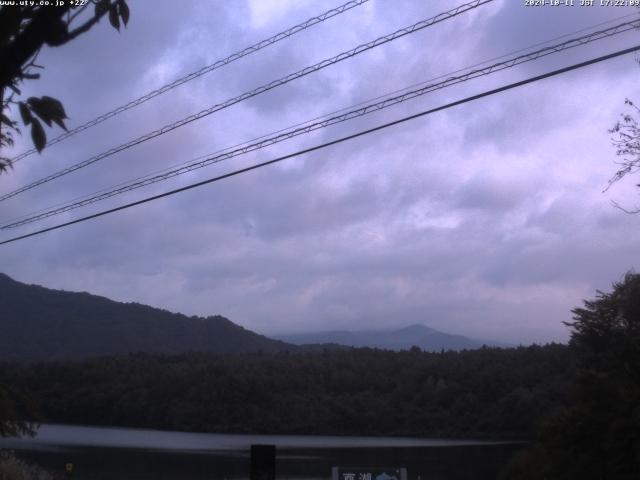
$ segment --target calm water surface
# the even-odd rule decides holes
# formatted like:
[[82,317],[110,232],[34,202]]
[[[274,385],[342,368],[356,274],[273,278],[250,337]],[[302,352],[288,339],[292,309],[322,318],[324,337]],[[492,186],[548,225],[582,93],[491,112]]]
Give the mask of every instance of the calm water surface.
[[448,480],[495,479],[510,457],[523,446],[494,442],[386,437],[360,437],[208,434],[160,431],[152,430],[52,425],[43,425],[34,439],[0,439],[0,449],[14,449],[17,456],[37,463],[55,473],[63,473],[65,462],[74,463],[74,480],[165,479],[169,480],[232,479],[246,479],[249,474],[249,449],[251,444],[275,444],[277,449],[276,474],[278,479],[328,479],[333,466],[407,467],[409,479],[436,480]]

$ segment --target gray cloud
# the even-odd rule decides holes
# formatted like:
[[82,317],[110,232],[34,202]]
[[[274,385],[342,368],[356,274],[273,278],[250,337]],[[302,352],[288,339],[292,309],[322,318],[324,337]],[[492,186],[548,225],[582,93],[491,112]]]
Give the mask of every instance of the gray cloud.
[[[566,339],[570,310],[637,264],[637,220],[610,207],[609,198],[637,198],[635,185],[624,185],[604,195],[600,193],[614,168],[607,130],[620,111],[624,97],[633,94],[639,72],[631,57],[622,59],[443,112],[314,153],[123,212],[2,247],[0,269],[19,280],[72,290],[84,290],[124,301],[137,301],[190,314],[222,314],[243,325],[267,333],[342,328],[381,327],[421,322],[442,330],[517,343]],[[197,122],[1,204],[0,217],[11,218],[193,158],[332,111],[625,13],[599,9],[529,9],[505,0],[377,49]],[[133,3],[131,27],[119,34],[104,24],[70,46],[43,52],[46,76],[28,87],[27,94],[52,94],[64,101],[74,124],[335,5],[333,1],[307,3],[281,2],[270,6],[255,2],[188,2],[177,14],[175,2]],[[451,2],[372,2],[344,15],[193,82],[101,126],[18,164],[12,174],[0,177],[2,191],[10,189],[339,52],[452,7]],[[43,227],[327,141],[620,46],[623,38],[430,94],[423,98],[257,152],[43,222]],[[35,226],[2,234],[27,233]],[[16,150],[30,145],[26,136]]]

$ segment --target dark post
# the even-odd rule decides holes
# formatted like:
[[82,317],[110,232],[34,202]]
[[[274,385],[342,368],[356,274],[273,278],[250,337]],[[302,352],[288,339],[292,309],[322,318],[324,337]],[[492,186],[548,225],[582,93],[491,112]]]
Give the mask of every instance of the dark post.
[[275,458],[276,450],[275,445],[251,445],[251,451],[250,480],[275,480]]

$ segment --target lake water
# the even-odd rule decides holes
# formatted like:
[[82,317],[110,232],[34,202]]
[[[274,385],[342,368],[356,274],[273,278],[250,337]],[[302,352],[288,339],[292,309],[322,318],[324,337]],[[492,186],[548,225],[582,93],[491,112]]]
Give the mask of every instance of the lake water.
[[281,479],[329,479],[332,466],[353,467],[405,467],[408,471],[408,479],[435,480],[495,480],[509,459],[522,445],[494,442],[386,437],[358,437],[206,434],[135,429],[52,425],[43,425],[35,438],[0,439],[0,449],[13,449],[18,457],[37,463],[54,473],[63,474],[66,462],[74,463],[74,480],[105,480],[146,479],[162,480],[247,479],[249,474],[249,449],[252,444],[272,444],[276,446],[276,478]]

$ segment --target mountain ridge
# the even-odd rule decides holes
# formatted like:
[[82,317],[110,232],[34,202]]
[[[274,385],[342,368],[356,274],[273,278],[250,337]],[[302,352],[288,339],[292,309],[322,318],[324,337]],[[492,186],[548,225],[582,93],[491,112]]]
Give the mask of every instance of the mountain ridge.
[[0,272],[0,313],[2,332],[0,336],[0,360],[51,360],[76,359],[141,352],[154,353],[182,353],[190,351],[200,351],[223,354],[230,353],[273,352],[298,350],[295,346],[257,334],[219,315],[204,317],[189,316],[137,303],[119,302],[85,292],[71,292],[21,283]]
[[447,334],[422,324],[414,324],[395,329],[375,330],[340,330],[301,334],[265,336],[247,329],[220,315],[204,317],[190,316],[134,302],[120,302],[86,292],[72,292],[19,282],[0,272],[0,361],[12,361],[74,360],[103,356],[123,355],[141,352],[175,354],[197,351],[219,354],[297,352],[314,352],[329,349],[341,349],[353,347],[366,347],[393,350],[407,350],[414,346],[429,351],[475,349],[484,346],[506,346],[493,342],[485,342],[458,335]]
[[415,346],[427,351],[475,349],[484,346],[506,346],[498,342],[478,340],[461,335],[445,333],[423,324],[412,324],[404,327],[396,328],[357,330],[333,330],[308,333],[272,335],[272,337],[295,345],[314,344],[336,344],[345,346],[377,348],[393,350],[407,350]]

